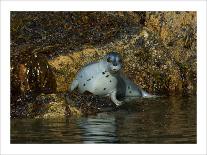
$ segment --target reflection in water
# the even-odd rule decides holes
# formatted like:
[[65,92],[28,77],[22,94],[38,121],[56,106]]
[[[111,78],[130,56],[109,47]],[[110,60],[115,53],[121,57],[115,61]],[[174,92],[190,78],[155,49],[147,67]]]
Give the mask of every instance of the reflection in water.
[[11,119],[11,143],[136,143],[168,143],[196,143],[196,97],[191,97],[189,98],[164,98],[149,100],[143,100],[138,103],[125,105],[122,109],[114,112],[109,112],[101,113],[95,116],[91,116],[84,118],[74,118],[58,120],[28,119]]
[[117,141],[116,134],[116,128],[115,119],[113,115],[111,116],[106,115],[102,114],[104,115],[98,115],[97,117],[93,118],[87,118],[83,121],[81,121],[79,125],[82,130],[83,130],[83,134],[82,137],[83,143],[114,143]]

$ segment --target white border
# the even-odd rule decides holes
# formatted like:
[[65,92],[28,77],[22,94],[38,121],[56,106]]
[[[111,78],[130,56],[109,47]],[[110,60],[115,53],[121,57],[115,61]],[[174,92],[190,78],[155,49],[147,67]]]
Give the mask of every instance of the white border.
[[[73,1],[2,1],[1,4],[1,45],[1,97],[1,132],[0,136],[1,140],[1,153],[4,154],[99,154],[171,154],[206,154],[206,81],[206,32],[206,1],[131,1],[79,1],[75,0]],[[198,41],[198,48],[197,52],[198,64],[197,69],[198,81],[197,85],[198,89],[197,104],[197,144],[132,144],[128,145],[122,144],[101,144],[97,145],[89,144],[57,144],[59,145],[51,144],[32,144],[28,145],[22,144],[10,144],[10,104],[9,100],[10,96],[10,79],[9,75],[10,69],[9,65],[10,61],[10,11],[29,11],[34,11],[109,11],[162,11],[197,11],[198,27],[197,26],[198,31],[197,35]]]

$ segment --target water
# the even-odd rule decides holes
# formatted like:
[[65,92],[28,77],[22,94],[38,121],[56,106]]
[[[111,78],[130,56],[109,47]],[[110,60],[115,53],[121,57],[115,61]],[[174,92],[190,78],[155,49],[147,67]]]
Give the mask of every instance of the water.
[[129,104],[116,111],[99,113],[98,115],[79,118],[57,119],[11,119],[11,143],[83,143],[123,143],[146,144],[163,144],[186,143],[196,143],[196,97],[180,98],[170,97],[172,98],[163,98],[150,100],[146,100],[132,104]]

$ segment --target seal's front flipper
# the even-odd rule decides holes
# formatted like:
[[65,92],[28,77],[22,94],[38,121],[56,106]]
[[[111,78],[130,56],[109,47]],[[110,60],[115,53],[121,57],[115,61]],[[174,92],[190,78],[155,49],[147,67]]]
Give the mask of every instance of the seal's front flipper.
[[70,93],[71,92],[78,87],[78,81],[75,79],[72,83],[69,89]]
[[117,100],[116,95],[116,91],[115,91],[111,93],[111,99],[116,105],[117,106],[121,106],[123,103],[123,101],[121,101]]

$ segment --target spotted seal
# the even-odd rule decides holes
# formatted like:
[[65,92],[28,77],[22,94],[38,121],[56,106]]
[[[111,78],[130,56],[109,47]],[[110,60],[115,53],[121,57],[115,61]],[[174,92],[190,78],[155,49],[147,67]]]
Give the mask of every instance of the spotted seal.
[[97,62],[91,63],[85,66],[80,70],[69,88],[71,92],[75,89],[78,88],[78,89],[80,93],[89,92],[95,95],[102,96],[110,96],[111,100],[118,106],[119,106],[125,101],[129,101],[134,97],[151,97],[151,95],[146,92],[129,79],[121,72],[122,64],[122,59],[120,55],[118,53],[114,52],[110,52],[101,60]]

